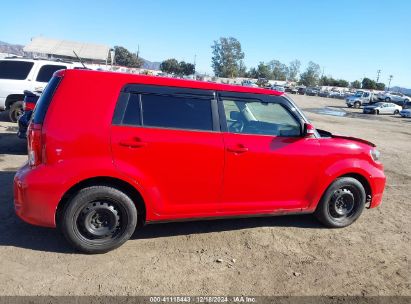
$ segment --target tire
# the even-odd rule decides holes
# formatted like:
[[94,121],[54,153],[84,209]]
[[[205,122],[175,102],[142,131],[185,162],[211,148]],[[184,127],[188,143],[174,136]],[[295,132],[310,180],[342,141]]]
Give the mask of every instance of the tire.
[[394,112],[394,116],[395,115],[399,114],[399,110],[395,110]]
[[354,108],[358,109],[359,107],[360,109],[361,103],[357,101],[357,102],[354,103]]
[[379,115],[379,110],[376,110],[375,113],[377,115]]
[[386,97],[385,100],[385,102],[390,102],[391,100],[391,98],[390,97]]
[[364,209],[366,200],[366,194],[363,186],[357,179],[349,177],[343,177],[337,179],[328,187],[320,201],[314,214],[318,220],[326,226],[332,228],[342,228],[350,225],[358,219]]
[[20,117],[23,113],[23,101],[16,101],[10,106],[9,115],[9,120],[12,122],[17,122]]
[[91,254],[100,253],[104,253],[119,247],[129,239],[135,230],[137,223],[137,209],[130,197],[121,191],[108,186],[92,186],[78,191],[68,202],[65,206],[62,214],[60,224],[63,234],[67,240],[73,247],[82,252]]

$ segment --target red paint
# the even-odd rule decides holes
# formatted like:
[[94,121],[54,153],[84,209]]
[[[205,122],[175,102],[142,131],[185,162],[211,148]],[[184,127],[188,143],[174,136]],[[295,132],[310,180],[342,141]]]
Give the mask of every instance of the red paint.
[[370,183],[372,194],[371,208],[380,205],[385,182],[382,165],[373,161],[369,153],[371,146],[364,142],[341,137],[319,139],[314,136],[297,138],[238,134],[223,132],[194,131],[112,125],[113,114],[120,91],[126,84],[144,84],[273,95],[282,96],[279,92],[255,88],[148,76],[78,70],[66,70],[55,73],[63,78],[54,96],[42,125],[31,125],[29,129],[29,151],[35,151],[32,166],[26,165],[16,173],[14,187],[16,212],[23,220],[36,225],[56,227],[56,210],[61,199],[76,184],[95,177],[111,177],[127,183],[136,189],[143,197],[146,208],[146,221],[151,221],[267,213],[302,212],[314,211],[324,191],[339,176],[358,173]]

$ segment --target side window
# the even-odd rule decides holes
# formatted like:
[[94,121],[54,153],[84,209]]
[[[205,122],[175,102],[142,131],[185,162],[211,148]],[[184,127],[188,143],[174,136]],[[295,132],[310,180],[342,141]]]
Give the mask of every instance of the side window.
[[140,95],[135,94],[131,94],[129,99],[128,100],[123,119],[122,123],[126,125],[137,125],[135,126],[141,125],[141,120],[140,101]]
[[59,70],[63,69],[67,69],[67,67],[62,65],[45,65],[41,67],[37,76],[36,81],[41,82],[48,82],[56,71]]
[[141,101],[143,121],[142,122],[143,126],[195,130],[204,130],[209,131],[213,130],[213,125],[211,105],[211,100],[207,99],[199,99],[191,97],[167,96],[148,94],[141,94]]
[[364,93],[364,96],[362,97],[368,97],[369,95],[369,93]]
[[282,105],[277,103],[265,103],[257,100],[253,101],[249,100],[245,101],[241,100],[229,100],[227,99],[223,101],[227,124],[228,131],[234,133],[238,133],[292,137],[301,136],[301,126],[297,119]]
[[17,61],[7,60],[3,60],[5,61],[0,61],[0,79],[5,79],[22,80],[26,79],[34,64],[33,62]]

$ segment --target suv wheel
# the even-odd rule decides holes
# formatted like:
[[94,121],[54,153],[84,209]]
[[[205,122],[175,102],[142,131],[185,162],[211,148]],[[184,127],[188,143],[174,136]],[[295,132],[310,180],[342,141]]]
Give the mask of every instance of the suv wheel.
[[350,177],[337,178],[326,191],[317,207],[315,214],[318,220],[328,227],[335,228],[340,228],[348,226],[358,219],[364,209],[366,200],[366,196],[364,188],[358,180]]
[[15,101],[10,107],[9,114],[9,118],[11,122],[17,122],[21,115],[24,113],[23,108],[23,101]]
[[119,247],[131,237],[137,225],[137,210],[131,198],[124,193],[114,188],[107,186],[94,186],[82,189],[65,205],[61,219],[61,224],[62,232],[70,244],[80,251],[87,253],[104,253]]
[[360,109],[361,103],[357,101],[357,102],[354,103],[354,108],[358,109],[359,107]]
[[385,100],[385,102],[390,102],[391,100],[391,98],[390,97],[386,97]]

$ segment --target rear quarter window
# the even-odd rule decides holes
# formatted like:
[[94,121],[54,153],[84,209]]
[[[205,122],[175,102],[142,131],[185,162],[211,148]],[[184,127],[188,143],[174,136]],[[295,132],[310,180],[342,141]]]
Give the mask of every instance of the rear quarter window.
[[37,76],[36,81],[41,82],[49,82],[49,81],[55,72],[62,69],[67,69],[67,67],[63,65],[45,65],[41,67]]
[[37,102],[34,110],[33,119],[33,123],[38,124],[42,124],[46,115],[48,109],[53,97],[56,90],[61,80],[61,77],[53,77],[47,85],[45,89]]
[[33,62],[19,61],[0,61],[0,79],[22,80],[26,79],[32,68],[34,64]]

